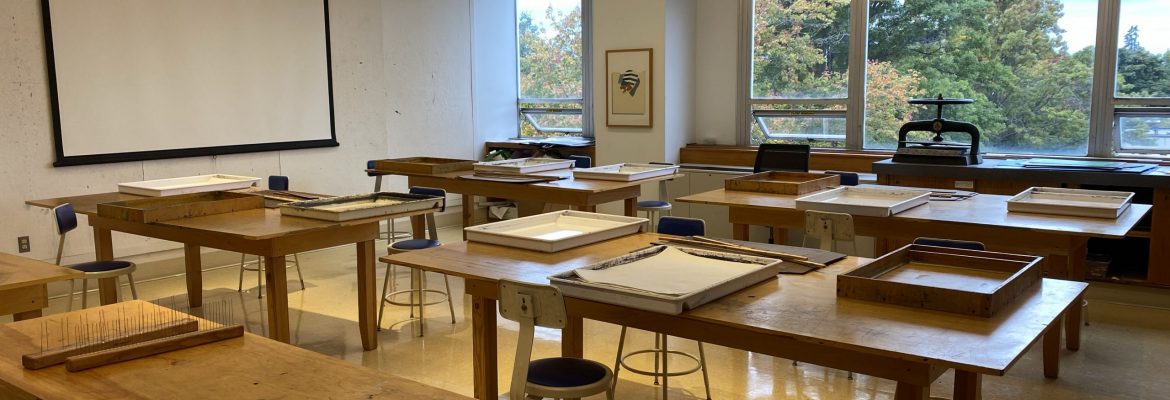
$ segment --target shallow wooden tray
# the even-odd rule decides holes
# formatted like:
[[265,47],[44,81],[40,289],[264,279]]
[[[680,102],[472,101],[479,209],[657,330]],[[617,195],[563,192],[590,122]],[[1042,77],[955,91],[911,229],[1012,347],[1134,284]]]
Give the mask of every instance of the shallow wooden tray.
[[837,277],[837,296],[982,317],[990,317],[1009,305],[1022,293],[1041,280],[1040,257],[1013,254],[918,245],[911,244],[881,257],[866,265]]
[[1133,192],[1108,191],[1043,187],[1031,187],[1008,200],[1007,207],[1009,211],[1078,216],[1087,217],[1116,219],[1132,204]]
[[[686,310],[695,308],[742,289],[770,279],[775,279],[781,267],[781,260],[777,259],[689,248],[677,248],[689,255],[719,260],[724,262],[748,265],[750,269],[730,279],[714,282],[700,290],[688,293],[673,295],[659,293],[611,284],[586,281],[576,273],[577,269],[554,275],[549,277],[551,284],[560,288],[564,295],[612,304],[617,304],[643,310],[668,314],[679,314]],[[602,270],[653,257],[664,251],[669,246],[655,246],[650,248],[634,252],[627,255],[579,268],[580,269]],[[668,275],[661,279],[671,279]]]
[[574,169],[573,172],[574,179],[586,179],[620,181],[635,181],[655,177],[675,174],[679,167],[675,165],[651,164],[628,163],[610,165],[590,168]]
[[192,176],[134,182],[120,183],[118,187],[119,192],[124,193],[155,197],[204,192],[233,190],[252,186],[261,179],[254,177],[220,174]]
[[889,188],[883,187],[869,187],[847,186],[811,194],[795,199],[795,208],[802,210],[812,210],[843,213],[854,215],[881,217],[887,217],[926,203],[929,199],[930,190]]
[[649,220],[642,218],[567,210],[479,225],[465,228],[467,241],[479,242],[546,252],[554,252],[636,233],[645,228]]
[[525,174],[564,169],[568,169],[575,164],[575,160],[570,160],[546,158],[519,158],[506,160],[482,162],[476,163],[473,167],[475,171],[502,172],[521,174]]
[[367,194],[286,203],[279,206],[282,215],[333,221],[347,221],[351,220],[386,216],[428,209],[437,209],[441,207],[442,197],[403,193],[380,192]]
[[746,191],[775,194],[798,195],[816,192],[834,186],[840,186],[840,175],[774,171],[766,171],[760,173],[728,179],[724,181],[726,190],[737,191]]
[[218,214],[260,208],[264,206],[264,197],[251,194],[221,191],[208,192],[130,200],[97,204],[98,215],[102,217],[141,223],[147,223]]
[[410,174],[438,174],[450,172],[469,170],[473,168],[475,161],[469,160],[427,157],[407,157],[409,158],[387,159],[374,161],[374,169],[383,172],[392,172]]

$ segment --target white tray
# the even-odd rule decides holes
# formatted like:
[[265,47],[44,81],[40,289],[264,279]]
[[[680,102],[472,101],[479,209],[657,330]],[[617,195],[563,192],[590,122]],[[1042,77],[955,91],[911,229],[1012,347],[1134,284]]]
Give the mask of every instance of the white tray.
[[644,228],[648,221],[644,218],[621,216],[566,210],[464,228],[468,241],[480,242],[547,252],[554,252],[610,239],[635,233]]
[[574,169],[572,173],[575,179],[586,179],[620,181],[633,181],[655,177],[676,174],[678,166],[672,165],[624,163],[597,167],[578,169]]
[[1041,187],[1032,187],[1016,195],[1007,201],[1007,207],[1009,211],[1105,218],[1117,218],[1128,208],[1135,193],[1129,192]]
[[[780,260],[775,259],[687,248],[674,248],[684,253],[686,257],[704,257],[696,262],[679,262],[675,256],[665,256],[668,246],[656,246],[623,256],[548,277],[552,285],[560,288],[564,295],[655,312],[670,314],[678,314],[688,309],[692,309],[768,279],[774,279],[781,266]],[[682,269],[697,262],[705,263],[701,268],[711,268],[713,264],[725,264],[728,269],[724,277],[710,282],[701,284],[701,288],[690,292],[677,294],[664,294],[616,284],[587,281],[578,274],[578,270],[591,270],[600,271],[625,265],[629,268],[643,268],[648,272],[656,272],[667,269],[681,273],[662,276],[660,280],[669,280],[673,277],[690,277]],[[655,258],[661,258],[662,265],[656,264]],[[638,272],[627,269],[626,274]],[[696,285],[702,281],[689,282]]]
[[505,172],[523,174],[563,169],[567,169],[573,166],[575,160],[570,160],[546,158],[520,158],[514,159],[476,163],[473,167],[475,171]]
[[926,203],[931,192],[927,190],[847,186],[816,193],[795,199],[795,208],[802,210],[811,210],[844,213],[865,216],[886,217]]
[[379,192],[375,193],[284,203],[279,207],[282,215],[333,221],[344,221],[385,216],[427,209],[440,207],[443,197],[403,193]]
[[203,175],[123,183],[118,184],[118,192],[155,197],[215,191],[224,191],[244,188],[252,186],[262,178],[221,174]]

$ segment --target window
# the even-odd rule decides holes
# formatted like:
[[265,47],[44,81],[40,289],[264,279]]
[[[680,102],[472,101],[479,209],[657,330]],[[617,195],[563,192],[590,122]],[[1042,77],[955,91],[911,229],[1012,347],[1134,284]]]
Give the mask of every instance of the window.
[[[935,108],[906,104],[909,98],[938,96],[975,99],[975,104],[945,107],[944,118],[971,122],[980,128],[982,150],[995,153],[1113,156],[1119,153],[1170,153],[1170,27],[1161,21],[1167,14],[1164,2],[1149,0],[955,0],[753,0],[749,27],[751,71],[746,75],[748,121],[742,129],[743,142],[753,145],[769,141],[803,141],[818,147],[855,149],[895,149],[899,127],[907,121],[934,118]],[[950,140],[964,139],[959,135],[949,135]]]
[[770,143],[810,143],[817,147],[844,147],[846,137],[845,124],[849,83],[848,72],[850,0],[830,0],[811,4],[781,0],[756,0],[752,8],[753,35],[750,80],[751,144]]
[[587,42],[588,14],[582,10],[589,9],[583,0],[516,0],[516,11],[519,97],[518,102],[518,114],[521,137],[589,136],[590,119],[586,111],[586,73],[589,63]]
[[1163,2],[1138,0],[1121,2],[1118,28],[1117,61],[1114,89],[1113,127],[1119,153],[1166,153],[1170,148],[1170,28],[1165,25],[1166,6]]

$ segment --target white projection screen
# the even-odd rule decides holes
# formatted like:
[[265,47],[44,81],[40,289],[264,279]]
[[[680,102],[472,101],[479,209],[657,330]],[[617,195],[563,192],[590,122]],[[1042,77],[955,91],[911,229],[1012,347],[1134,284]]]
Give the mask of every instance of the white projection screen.
[[57,155],[54,166],[62,166],[330,146],[338,146],[334,129],[327,0],[42,0]]

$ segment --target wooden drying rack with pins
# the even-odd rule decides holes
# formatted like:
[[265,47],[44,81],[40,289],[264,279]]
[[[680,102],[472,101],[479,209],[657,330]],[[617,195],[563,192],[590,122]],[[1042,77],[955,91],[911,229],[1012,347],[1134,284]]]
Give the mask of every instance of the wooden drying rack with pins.
[[666,244],[674,244],[720,251],[758,256],[762,257],[775,258],[788,262],[817,269],[823,268],[827,265],[811,261],[806,257],[801,255],[774,251],[764,250],[723,241],[702,236],[678,237],[664,236],[659,239]]
[[243,336],[244,329],[242,325],[225,325],[215,321],[229,322],[234,320],[234,308],[226,300],[201,306],[204,317],[209,320],[201,323],[187,313],[178,310],[177,304],[172,297],[171,306],[165,312],[146,311],[140,303],[136,310],[117,309],[116,315],[107,316],[104,311],[95,318],[88,313],[52,322],[42,322],[40,333],[40,352],[22,355],[22,364],[26,369],[37,370],[64,363],[66,371],[75,372]]

